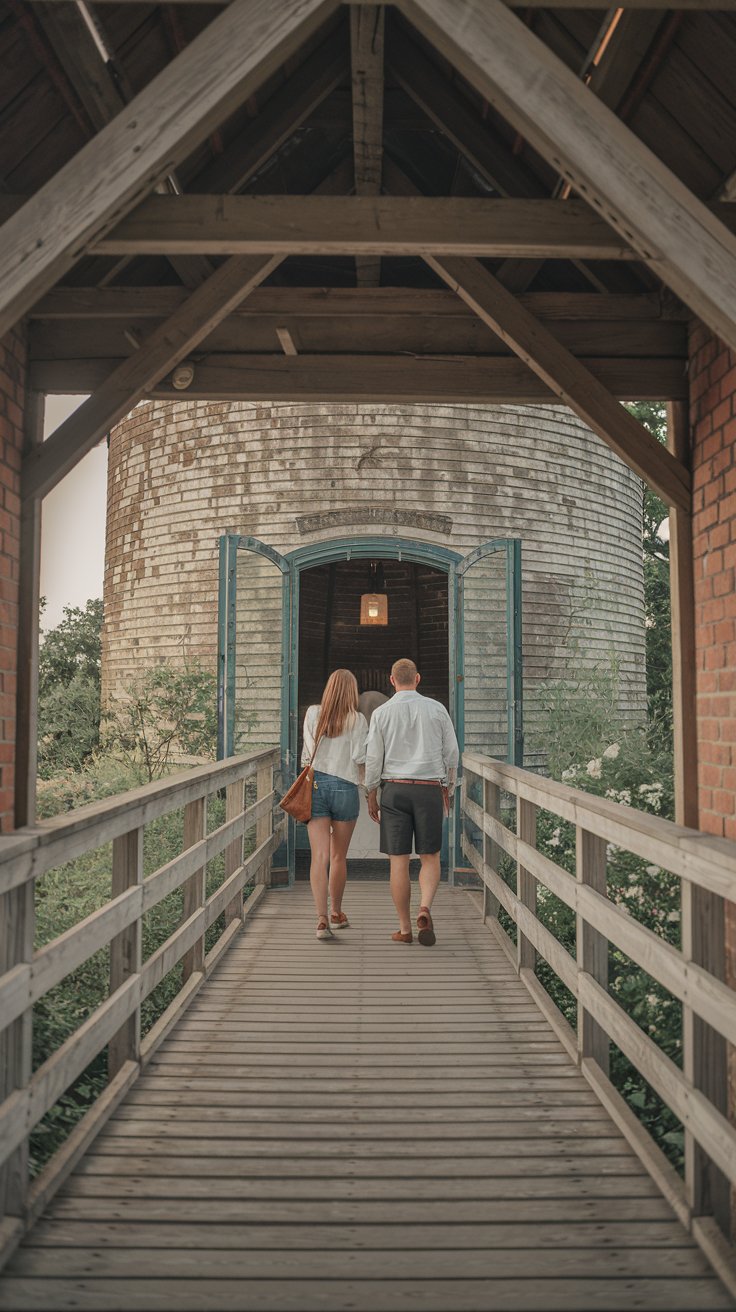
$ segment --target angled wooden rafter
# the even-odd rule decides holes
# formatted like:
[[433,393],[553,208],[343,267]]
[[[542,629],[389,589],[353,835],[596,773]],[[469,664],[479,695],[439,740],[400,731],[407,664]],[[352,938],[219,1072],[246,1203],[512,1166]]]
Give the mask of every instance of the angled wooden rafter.
[[153,332],[130,358],[122,362],[90,397],[42,445],[31,449],[23,465],[22,494],[24,501],[46,495],[110,429],[131,410],[141,397],[168,373],[280,263],[280,257],[234,257],[223,265],[176,310],[164,324]]
[[[354,6],[350,11],[350,20],[355,190],[357,196],[377,196],[381,194],[383,149],[384,53],[385,12],[383,5]],[[356,256],[357,282],[359,286],[380,286],[380,256]]]
[[643,259],[723,340],[736,347],[736,239],[664,164],[499,0],[398,0],[401,11],[490,102],[631,245]]
[[123,110],[4,225],[0,247],[0,336],[15,324],[30,305],[74,264],[115,221],[155,186],[186,154],[253,92],[313,33],[335,8],[338,0],[284,0],[276,7],[268,0],[235,0]]
[[691,480],[688,469],[659,443],[649,431],[627,411],[583,362],[577,359],[477,261],[456,259],[442,260],[429,257],[427,263],[558,397],[595,432],[669,504],[688,509],[691,503]]

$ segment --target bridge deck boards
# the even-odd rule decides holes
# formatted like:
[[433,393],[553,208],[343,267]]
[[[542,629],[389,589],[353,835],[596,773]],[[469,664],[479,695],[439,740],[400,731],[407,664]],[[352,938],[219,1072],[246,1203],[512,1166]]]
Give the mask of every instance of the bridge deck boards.
[[386,885],[358,884],[348,888],[352,927],[330,944],[316,943],[307,887],[270,894],[18,1253],[0,1284],[0,1312],[43,1312],[68,1308],[98,1312],[344,1312],[478,1312],[490,1308],[514,1312],[732,1309],[732,1301],[544,1022],[465,895],[441,889],[437,904],[438,947],[431,951],[388,942],[394,919]]

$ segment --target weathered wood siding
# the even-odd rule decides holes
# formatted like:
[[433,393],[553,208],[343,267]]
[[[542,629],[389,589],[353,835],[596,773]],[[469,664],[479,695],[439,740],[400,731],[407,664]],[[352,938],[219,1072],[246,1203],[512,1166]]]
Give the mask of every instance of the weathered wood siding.
[[[524,641],[528,762],[533,765],[543,754],[537,714],[540,684],[586,667],[609,666],[613,655],[620,670],[622,708],[634,718],[642,714],[645,691],[643,589],[640,536],[642,491],[639,479],[571,414],[561,408],[404,405],[195,403],[142,403],[111,436],[105,601],[104,686],[106,697],[143,668],[161,660],[196,657],[213,666],[216,648],[217,538],[226,531],[254,535],[284,552],[309,543],[360,535],[399,536],[446,546],[463,553],[494,536],[520,536],[524,547]],[[267,725],[268,709],[278,712],[280,614],[276,571],[250,562],[241,565],[239,694],[252,696],[258,715],[252,741],[275,741],[276,722]],[[496,607],[480,594],[469,606],[467,655],[471,668],[480,644],[494,641],[482,617]],[[480,590],[480,574],[468,589]],[[486,650],[483,662],[498,655]]]

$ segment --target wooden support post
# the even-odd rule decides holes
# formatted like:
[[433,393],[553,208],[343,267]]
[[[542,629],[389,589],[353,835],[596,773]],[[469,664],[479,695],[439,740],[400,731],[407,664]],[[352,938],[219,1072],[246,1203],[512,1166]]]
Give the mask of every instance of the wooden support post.
[[[36,789],[38,730],[38,680],[42,504],[40,496],[21,499],[20,557],[16,731],[16,765],[15,822],[16,828],[34,824],[36,819]],[[39,448],[43,440],[43,430],[45,397],[38,392],[27,392],[25,404],[25,454]]]
[[[578,882],[605,895],[607,888],[606,841],[578,826],[576,832],[576,870]],[[586,972],[604,989],[608,990],[608,939],[577,915],[576,952],[578,970]],[[609,1069],[609,1040],[607,1034],[578,1001],[578,1051],[580,1059],[592,1058],[607,1076]]]
[[[537,806],[533,803],[517,797],[517,839],[537,848]],[[517,895],[522,904],[536,917],[537,881],[519,862],[517,868]],[[536,968],[536,949],[517,925],[517,970],[528,968],[534,973]]]
[[[273,791],[273,764],[269,763],[260,767],[257,772],[257,800],[261,800]],[[266,841],[273,832],[273,812],[272,810],[256,822],[256,848]],[[268,865],[262,866],[258,873],[257,882],[263,884],[269,888],[271,884],[270,858]]]
[[[692,516],[686,511],[675,507],[670,512],[670,556],[675,797],[675,821],[680,824],[698,828],[698,772],[696,690],[694,571]],[[725,979],[726,910],[723,899],[683,879],[681,901],[682,947],[684,958],[704,967],[718,979]],[[704,1092],[716,1109],[728,1115],[728,1053],[725,1039],[695,1015],[690,1007],[683,1006],[683,1071],[696,1087]],[[730,1233],[730,1189],[726,1178],[687,1130],[685,1136],[685,1179],[689,1205],[694,1216],[713,1215],[722,1229]],[[687,407],[683,402],[668,405],[668,446],[680,461],[690,464],[690,440]]]
[[[381,192],[383,144],[384,65],[384,9],[382,5],[365,4],[351,7],[350,16],[355,189],[357,196],[378,196]],[[356,256],[356,280],[359,286],[380,286],[380,256]]]
[[[501,795],[499,786],[483,778],[482,783],[484,795],[484,813],[500,822],[501,812]],[[499,874],[500,846],[484,832],[483,839],[483,861],[495,872]],[[497,920],[500,906],[498,898],[493,895],[484,881],[483,890],[483,923],[489,917]]]
[[[245,782],[242,778],[226,788],[226,821],[234,819],[244,811]],[[243,863],[243,836],[229,844],[225,850],[225,863],[224,878],[231,876]],[[226,928],[233,919],[242,919],[243,909],[243,894],[242,889],[228,905],[225,910]]]
[[[18,965],[32,962],[34,946],[35,912],[35,880],[30,880],[0,895],[0,975]],[[0,1031],[0,1102],[17,1090],[27,1086],[32,1076],[32,1009],[30,1005],[14,1023]],[[24,1214],[29,1185],[28,1138],[0,1166],[0,1219],[20,1217]]]
[[[188,849],[205,838],[207,825],[207,801],[205,797],[196,799],[185,806],[184,817],[183,850]],[[206,863],[186,881],[183,887],[182,921],[187,920],[204,906],[206,898]],[[182,985],[184,985],[193,973],[204,971],[205,942],[204,933],[182,959]]]
[[[113,840],[111,897],[114,898],[143,881],[143,828],[139,827]],[[140,918],[114,938],[110,946],[110,994],[114,993],[127,979],[141,971],[142,949],[142,926]],[[108,1075],[111,1080],[127,1061],[138,1061],[140,1054],[140,1007],[130,1015],[110,1041],[108,1049]]]

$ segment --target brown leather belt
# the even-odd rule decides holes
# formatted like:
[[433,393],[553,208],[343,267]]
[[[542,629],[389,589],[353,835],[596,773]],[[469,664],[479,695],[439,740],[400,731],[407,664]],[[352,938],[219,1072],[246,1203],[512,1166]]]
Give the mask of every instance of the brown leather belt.
[[442,786],[439,780],[435,779],[430,780],[410,779],[387,778],[382,781],[383,783],[416,784]]

